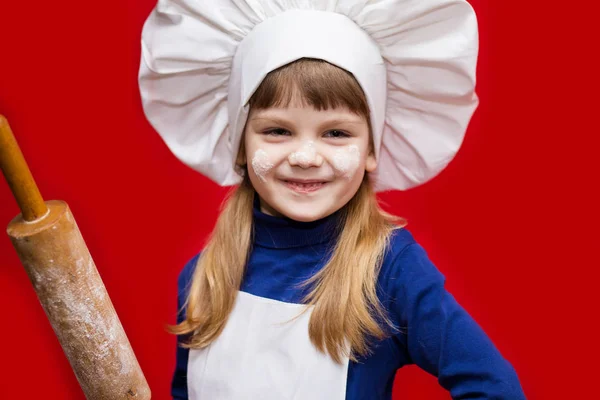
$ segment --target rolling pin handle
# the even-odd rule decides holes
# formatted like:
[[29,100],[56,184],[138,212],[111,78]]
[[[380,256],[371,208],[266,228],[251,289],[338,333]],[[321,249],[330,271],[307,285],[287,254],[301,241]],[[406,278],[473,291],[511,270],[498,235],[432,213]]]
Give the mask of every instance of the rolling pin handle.
[[0,115],[0,167],[15,198],[25,221],[33,221],[47,215],[48,209],[40,193],[7,120],[4,116]]

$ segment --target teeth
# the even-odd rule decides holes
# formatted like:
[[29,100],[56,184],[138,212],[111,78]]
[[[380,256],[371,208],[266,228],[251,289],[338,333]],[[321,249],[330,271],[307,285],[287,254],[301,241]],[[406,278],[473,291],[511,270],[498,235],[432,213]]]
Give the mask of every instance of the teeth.
[[312,189],[317,188],[323,185],[323,183],[322,182],[312,183],[289,182],[287,182],[291,185],[302,189]]

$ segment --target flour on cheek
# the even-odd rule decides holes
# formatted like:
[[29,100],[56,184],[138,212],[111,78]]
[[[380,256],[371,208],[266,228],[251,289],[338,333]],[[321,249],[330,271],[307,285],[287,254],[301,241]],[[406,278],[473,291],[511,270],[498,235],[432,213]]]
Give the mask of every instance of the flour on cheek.
[[360,161],[360,151],[357,145],[350,145],[345,148],[336,150],[333,159],[334,168],[342,175],[347,179],[351,179],[355,173],[359,165]]
[[268,153],[262,149],[258,149],[255,153],[252,160],[252,167],[256,175],[264,182],[266,182],[265,175],[272,169],[274,165],[270,162]]

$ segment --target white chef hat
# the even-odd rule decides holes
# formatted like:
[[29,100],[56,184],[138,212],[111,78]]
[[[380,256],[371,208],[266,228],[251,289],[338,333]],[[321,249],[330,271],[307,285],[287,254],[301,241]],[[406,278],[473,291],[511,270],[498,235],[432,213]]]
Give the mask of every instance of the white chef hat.
[[142,55],[139,76],[139,84],[145,115],[174,154],[184,163],[221,185],[228,186],[241,182],[235,162],[248,112],[248,101],[268,73],[300,58],[322,59],[353,74],[365,93],[371,112],[371,124],[378,167],[372,174],[376,190],[404,190],[422,184],[437,175],[454,157],[461,145],[469,122],[478,102],[475,90],[475,74],[478,50],[477,20],[472,7],[464,0],[159,0],[145,23],[142,34]]

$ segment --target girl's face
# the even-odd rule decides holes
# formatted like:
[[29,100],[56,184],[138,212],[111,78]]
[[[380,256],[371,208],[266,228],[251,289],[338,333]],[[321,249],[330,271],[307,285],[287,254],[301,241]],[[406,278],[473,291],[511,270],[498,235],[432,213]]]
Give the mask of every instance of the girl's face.
[[378,166],[370,148],[369,125],[366,119],[344,108],[339,108],[319,111],[312,107],[293,102],[288,108],[274,108],[252,110],[247,121],[244,135],[245,157],[251,182],[260,197],[261,211],[274,216],[285,216],[294,220],[306,222],[318,220],[338,211],[352,198],[359,188],[365,173],[373,171]]

